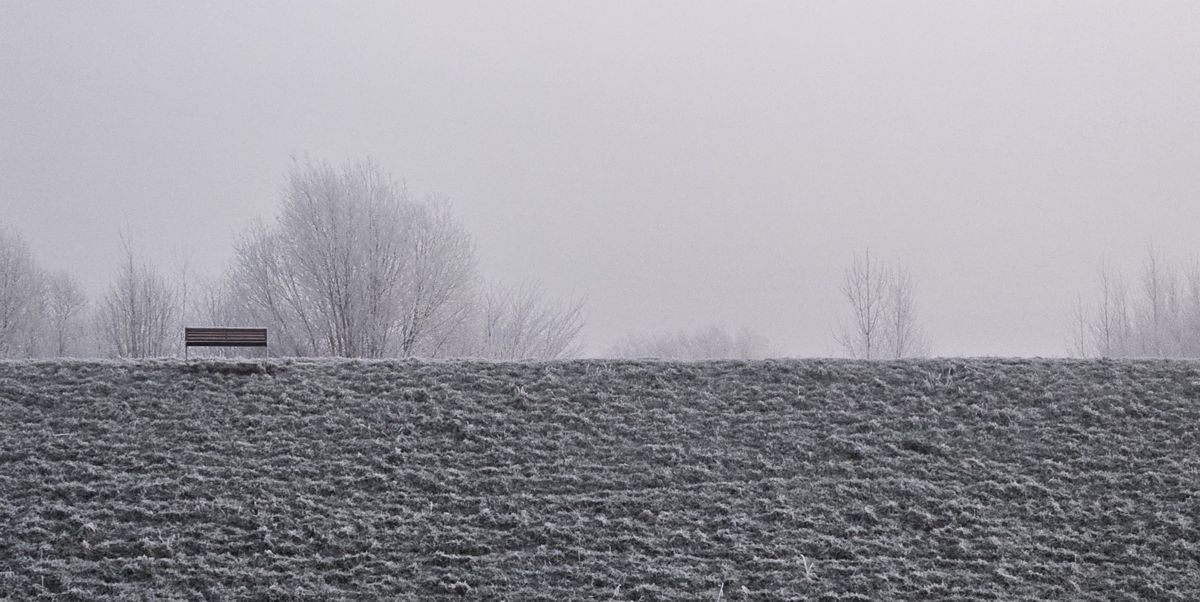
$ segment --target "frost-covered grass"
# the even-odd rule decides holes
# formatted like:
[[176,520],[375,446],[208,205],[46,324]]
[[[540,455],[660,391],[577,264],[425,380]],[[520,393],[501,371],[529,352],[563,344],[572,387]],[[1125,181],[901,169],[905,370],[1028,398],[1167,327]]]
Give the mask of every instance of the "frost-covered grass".
[[1200,599],[1200,363],[1166,361],[939,360],[890,363],[819,361],[669,363],[588,361],[549,363],[303,361],[0,362],[0,598],[257,599],[719,599]]

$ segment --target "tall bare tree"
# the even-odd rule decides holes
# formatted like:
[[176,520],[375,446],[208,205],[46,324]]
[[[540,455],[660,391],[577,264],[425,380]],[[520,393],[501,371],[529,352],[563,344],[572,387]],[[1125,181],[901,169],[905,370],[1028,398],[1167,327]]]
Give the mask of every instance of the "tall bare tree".
[[203,292],[201,315],[233,325],[262,325],[271,329],[274,352],[287,355],[325,355],[363,357],[440,357],[459,355],[512,358],[559,357],[578,351],[581,308],[578,304],[555,305],[546,302],[539,287],[525,287],[514,290],[483,286],[478,270],[474,240],[455,218],[447,201],[430,195],[416,202],[376,164],[369,160],[335,169],[326,163],[296,162],[287,177],[279,218],[272,223],[254,223],[237,241],[232,265],[226,278]]
[[1183,271],[1178,270],[1152,246],[1148,249],[1136,281],[1138,285],[1131,295],[1124,278],[1105,263],[1098,272],[1094,299],[1088,303],[1078,299],[1071,320],[1071,341],[1068,347],[1070,354],[1087,357],[1200,357],[1200,265],[1194,261]]
[[1141,350],[1143,355],[1159,357],[1165,355],[1163,336],[1164,325],[1166,321],[1168,293],[1166,289],[1169,279],[1159,253],[1151,246],[1148,252],[1142,275],[1142,290],[1145,302],[1141,309],[1139,318],[1142,325]]
[[1181,318],[1180,329],[1184,344],[1181,350],[1184,357],[1200,357],[1200,262],[1193,258],[1189,263],[1185,272],[1186,288],[1184,294],[1183,309]]
[[464,354],[485,358],[510,360],[531,359],[559,359],[577,355],[580,350],[578,342],[583,326],[583,300],[566,300],[555,303],[546,303],[546,296],[539,284],[526,284],[514,289],[495,285],[489,287],[481,294],[475,346]]
[[901,264],[889,269],[882,261],[872,258],[868,248],[862,256],[856,256],[844,275],[841,291],[850,308],[850,316],[835,333],[835,340],[844,353],[852,357],[864,359],[901,358],[925,355],[928,351],[928,343],[919,324],[915,298],[915,289],[911,273]]
[[25,240],[14,230],[0,225],[0,357],[27,357],[36,353],[30,346],[32,334],[41,315],[44,292],[43,274]]
[[396,355],[433,354],[468,317],[474,295],[476,263],[472,238],[454,221],[447,204],[431,200],[417,203],[373,162],[365,161],[337,170],[324,163],[296,162],[289,175],[277,224],[253,226],[237,243],[230,287],[242,300],[243,320],[271,326],[282,352],[291,354],[378,357]]
[[1078,357],[1089,357],[1092,353],[1093,340],[1090,336],[1089,319],[1090,308],[1084,302],[1082,296],[1077,295],[1069,315],[1066,343],[1069,354]]
[[46,277],[45,323],[48,336],[48,354],[58,357],[72,356],[84,353],[85,328],[84,324],[88,305],[88,299],[81,286],[70,274],[60,271]]
[[922,356],[928,354],[928,344],[923,331],[919,324],[915,298],[915,288],[910,270],[898,264],[890,273],[886,309],[886,326],[884,330],[886,353],[893,359]]
[[843,323],[835,338],[842,350],[852,357],[867,359],[878,359],[885,351],[885,332],[887,324],[887,299],[890,289],[889,272],[883,263],[872,259],[869,248],[862,256],[856,256],[845,273],[841,290],[850,307],[850,317],[848,322]]
[[1085,332],[1089,339],[1084,344],[1082,354],[1088,354],[1092,352],[1101,357],[1119,357],[1127,354],[1131,329],[1127,300],[1127,293],[1123,279],[1112,270],[1111,266],[1104,264],[1098,274],[1098,290],[1094,316],[1089,319],[1085,318]]
[[441,356],[449,341],[467,325],[479,293],[476,256],[473,238],[454,220],[448,204],[443,200],[428,197],[425,204],[413,207],[411,217],[413,225],[403,292],[400,297],[402,319],[399,323],[399,356]]
[[127,237],[122,235],[123,264],[107,293],[99,302],[95,317],[96,331],[99,344],[104,352],[117,357],[141,358],[167,355],[175,350],[177,339],[175,329],[179,310],[175,292],[167,280],[149,263],[142,260],[135,254]]

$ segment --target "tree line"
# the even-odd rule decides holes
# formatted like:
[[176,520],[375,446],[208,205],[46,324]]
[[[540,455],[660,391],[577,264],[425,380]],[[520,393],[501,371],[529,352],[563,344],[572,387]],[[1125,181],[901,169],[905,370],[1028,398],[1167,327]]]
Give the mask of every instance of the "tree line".
[[138,254],[127,234],[121,236],[122,263],[105,293],[91,304],[76,279],[63,272],[47,273],[35,260],[27,243],[13,229],[0,229],[0,358],[93,355],[136,358],[180,354],[182,325],[267,326],[273,355],[364,357],[474,357],[496,359],[552,359],[572,356],[579,351],[584,305],[581,299],[554,300],[535,284],[509,286],[486,279],[479,268],[473,239],[452,216],[448,203],[431,195],[417,201],[370,159],[337,169],[325,162],[296,161],[287,175],[276,220],[252,224],[235,241],[232,261],[223,275],[203,282],[187,272],[186,264],[174,278],[163,274],[153,262]]
[[[872,257],[868,248],[863,254],[855,256],[843,275],[840,291],[845,313],[832,334],[837,352],[847,357],[870,360],[921,357],[929,354],[930,346],[922,326],[917,308],[915,280],[910,271],[899,261],[889,264]],[[640,334],[628,335],[609,348],[608,356],[622,358],[651,358],[689,360],[720,359],[763,359],[775,355],[775,349],[767,337],[744,327],[732,331],[723,326],[712,326],[698,330],[668,332],[655,335]]]
[[1071,315],[1068,337],[1068,350],[1074,356],[1109,358],[1152,357],[1200,358],[1200,262],[1193,260],[1186,263],[1170,262],[1151,246],[1136,273],[1129,278],[1105,262],[1097,271],[1094,287],[1089,295],[1077,297]]
[[10,228],[0,226],[0,357],[33,357],[78,355],[84,351],[79,333],[84,327],[88,305],[88,300],[81,286],[68,272],[47,272],[37,263],[28,245],[18,233]]
[[[416,199],[370,159],[336,168],[326,162],[293,161],[282,190],[278,214],[272,220],[254,222],[235,239],[231,263],[216,279],[196,278],[185,261],[172,276],[138,252],[127,231],[120,236],[121,263],[105,292],[92,302],[69,272],[43,270],[22,237],[12,229],[0,227],[0,357],[104,356],[138,358],[181,354],[183,325],[268,327],[272,355],[360,357],[470,357],[511,360],[568,358],[580,354],[585,302],[580,299],[554,299],[537,284],[508,285],[485,278],[480,269],[473,237],[458,223],[445,200],[431,195]],[[913,357],[929,352],[919,324],[912,276],[901,264],[886,265],[866,252],[847,268],[841,290],[849,315],[833,334],[840,352],[851,357],[874,359]],[[769,339],[753,331],[713,326],[695,331],[629,335],[607,350],[610,357],[681,359],[761,359],[774,354]]]

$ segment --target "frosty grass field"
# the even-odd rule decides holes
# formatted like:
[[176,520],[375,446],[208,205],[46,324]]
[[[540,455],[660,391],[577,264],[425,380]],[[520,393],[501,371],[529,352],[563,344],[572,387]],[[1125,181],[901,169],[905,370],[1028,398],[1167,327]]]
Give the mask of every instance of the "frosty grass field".
[[1180,361],[935,360],[882,363],[824,360],[683,363],[583,361],[540,363],[292,360],[262,361],[0,362],[0,598],[137,599],[810,600],[971,599],[1200,600],[1200,364]]

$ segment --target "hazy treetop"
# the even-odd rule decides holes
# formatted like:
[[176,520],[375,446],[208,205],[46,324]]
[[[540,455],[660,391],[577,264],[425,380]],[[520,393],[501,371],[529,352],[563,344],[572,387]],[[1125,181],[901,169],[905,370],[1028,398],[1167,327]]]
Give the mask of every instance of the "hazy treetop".
[[0,2],[0,218],[19,230],[48,269],[71,268],[95,294],[117,268],[117,228],[126,221],[167,266],[186,247],[196,268],[215,272],[229,257],[233,235],[252,217],[273,214],[292,153],[339,163],[371,156],[416,191],[445,193],[477,241],[488,272],[509,280],[540,279],[548,291],[588,295],[588,350],[599,352],[628,332],[691,329],[714,323],[753,328],[789,354],[830,354],[842,270],[863,246],[906,263],[915,279],[926,328],[939,354],[1058,354],[1064,352],[1063,322],[1076,292],[1089,286],[1102,255],[1127,268],[1140,261],[1150,240],[1167,255],[1200,252],[1194,233],[1200,221],[1200,43],[1200,4],[1193,2],[1110,2],[696,3],[325,3]]

